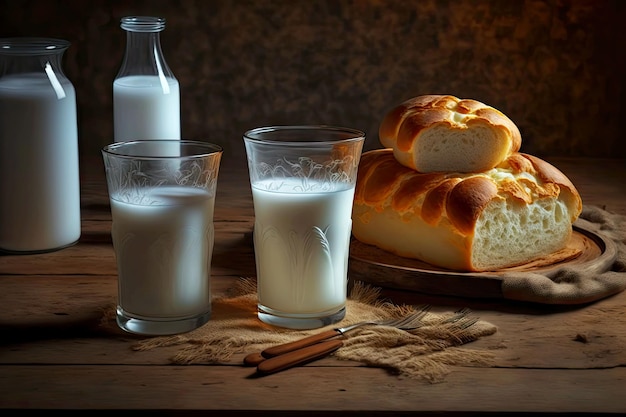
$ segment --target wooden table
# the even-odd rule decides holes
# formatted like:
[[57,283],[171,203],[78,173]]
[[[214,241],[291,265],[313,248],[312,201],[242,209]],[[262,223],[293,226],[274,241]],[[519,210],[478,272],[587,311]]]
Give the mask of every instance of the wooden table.
[[[391,375],[385,370],[329,358],[264,378],[250,378],[252,370],[240,365],[241,356],[225,365],[174,366],[168,361],[173,351],[167,348],[138,353],[129,348],[141,338],[118,331],[105,331],[98,325],[104,309],[116,300],[117,275],[110,235],[110,213],[101,161],[93,160],[81,162],[83,234],[78,245],[47,254],[0,257],[0,408],[4,410],[102,410],[149,410],[169,414],[208,414],[203,410],[233,415],[284,415],[294,411],[312,415],[352,412],[357,415],[445,414],[476,415],[499,412],[532,412],[626,413],[626,292],[586,306],[564,307],[525,304],[499,300],[436,297],[403,291],[384,290],[382,295],[400,303],[429,304],[443,311],[465,306],[498,327],[498,332],[465,346],[491,350],[496,356],[495,367],[454,367],[443,383],[434,384]],[[212,270],[213,293],[221,293],[240,277],[255,276],[253,249],[249,238],[254,219],[246,165],[224,161],[220,175],[215,217],[216,242]],[[626,160],[548,159],[571,178],[583,196],[584,203],[605,206],[608,210],[626,215]]]

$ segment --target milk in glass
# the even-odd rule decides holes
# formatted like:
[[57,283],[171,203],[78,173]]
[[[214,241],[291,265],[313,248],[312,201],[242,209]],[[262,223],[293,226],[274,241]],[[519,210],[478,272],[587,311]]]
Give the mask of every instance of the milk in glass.
[[[351,229],[351,214],[354,191],[353,186],[330,192],[305,191],[302,187],[303,181],[297,178],[287,178],[276,181],[270,180],[252,183],[255,215],[254,240],[258,277],[258,301],[261,309],[269,309],[278,314],[285,312],[304,315],[329,312],[331,314],[344,307],[346,296],[348,258]],[[309,190],[325,188],[313,180],[308,180]]]
[[152,320],[165,317],[169,320],[196,316],[210,311],[211,297],[209,282],[210,266],[214,239],[213,218],[215,196],[204,189],[175,186],[163,186],[145,192],[147,197],[130,203],[119,199],[116,195],[111,195],[112,225],[112,236],[116,254],[119,278],[119,305],[127,315],[139,318],[146,317]]

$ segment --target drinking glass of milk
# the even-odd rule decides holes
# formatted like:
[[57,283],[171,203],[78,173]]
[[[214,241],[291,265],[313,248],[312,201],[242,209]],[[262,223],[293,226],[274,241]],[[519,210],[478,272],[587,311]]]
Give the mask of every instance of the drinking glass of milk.
[[345,315],[349,246],[352,222],[351,217],[357,170],[365,137],[363,132],[348,128],[329,126],[272,126],[248,130],[244,135],[253,199],[255,218],[253,235],[257,276],[258,316],[261,321],[275,326],[298,329],[316,328],[341,321]]
[[[222,151],[220,146],[206,142],[182,140],[143,140],[111,143],[102,149],[112,215],[112,237],[118,272],[117,324],[128,332],[149,335],[161,335],[183,333],[201,326],[209,320],[211,312],[210,270],[214,241],[213,215],[218,174]],[[154,142],[165,143],[165,147],[155,146]],[[164,150],[172,150],[170,155]]]

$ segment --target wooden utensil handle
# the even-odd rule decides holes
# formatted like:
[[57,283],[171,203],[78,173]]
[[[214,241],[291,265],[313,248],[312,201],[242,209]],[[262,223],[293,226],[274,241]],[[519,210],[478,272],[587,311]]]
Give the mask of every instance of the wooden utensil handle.
[[295,366],[304,364],[328,355],[343,345],[342,340],[331,340],[322,342],[267,359],[257,366],[257,371],[261,374],[270,374],[291,368]]
[[266,360],[266,358],[262,356],[261,352],[255,352],[250,354],[249,354],[244,358],[243,362],[245,366],[256,366],[265,360]]
[[341,334],[338,330],[333,329],[322,332],[291,342],[275,346],[265,349],[262,353],[263,357],[270,358],[277,356],[312,345]]

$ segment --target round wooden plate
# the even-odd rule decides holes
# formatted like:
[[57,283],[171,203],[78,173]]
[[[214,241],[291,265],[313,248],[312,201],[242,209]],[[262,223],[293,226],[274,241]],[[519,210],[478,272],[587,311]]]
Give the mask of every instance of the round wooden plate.
[[532,272],[550,276],[563,266],[567,266],[603,272],[609,269],[617,257],[617,247],[613,241],[591,230],[590,223],[583,219],[579,219],[574,223],[572,236],[567,246],[562,250],[536,260],[527,264],[495,271],[483,272],[458,272],[434,266],[418,260],[400,257],[370,245],[365,244],[355,239],[351,241],[349,264],[349,279],[390,288],[408,290],[437,295],[483,298],[504,298],[501,288],[505,272]]

